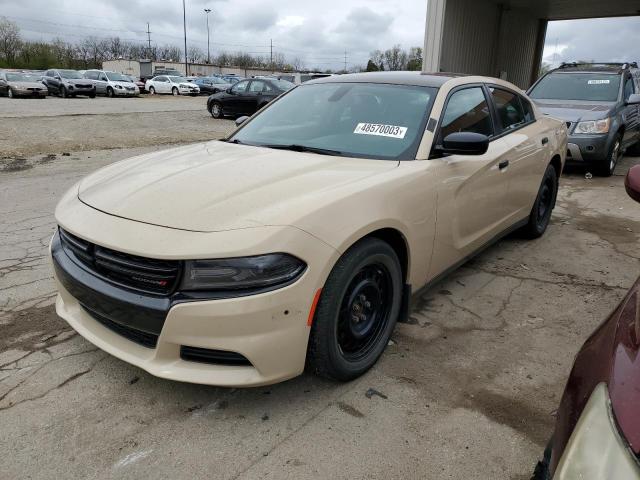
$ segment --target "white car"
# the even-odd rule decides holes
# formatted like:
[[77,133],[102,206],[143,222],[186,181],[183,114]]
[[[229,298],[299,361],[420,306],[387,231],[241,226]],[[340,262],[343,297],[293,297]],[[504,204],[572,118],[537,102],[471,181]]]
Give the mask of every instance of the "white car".
[[122,96],[139,96],[140,92],[138,87],[126,76],[117,72],[97,70],[88,70],[83,73],[84,78],[92,80],[96,88],[96,94],[101,95],[105,95],[109,97]]
[[195,84],[180,76],[175,76],[161,75],[152,78],[146,82],[145,89],[151,94],[173,94],[174,96],[181,95],[198,95],[200,92],[200,88]]

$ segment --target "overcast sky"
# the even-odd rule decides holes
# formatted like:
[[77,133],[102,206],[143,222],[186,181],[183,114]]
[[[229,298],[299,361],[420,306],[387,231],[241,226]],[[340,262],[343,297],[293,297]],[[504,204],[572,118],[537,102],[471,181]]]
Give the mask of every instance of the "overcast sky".
[[[365,65],[370,51],[400,44],[404,47],[422,46],[425,20],[426,0],[405,0],[392,2],[383,0],[187,0],[188,45],[196,45],[206,52],[207,43],[205,7],[214,10],[210,15],[212,55],[222,50],[249,52],[268,56],[271,38],[276,52],[283,53],[287,58],[300,57],[307,68],[316,67],[338,69],[343,68],[345,49],[349,68]],[[175,0],[0,0],[0,13],[19,24],[24,38],[49,40],[57,36],[73,42],[89,35],[104,37],[115,36],[139,42],[146,42],[146,22],[150,23],[152,42],[159,45],[169,44],[182,45],[182,1]],[[554,53],[561,60],[640,60],[640,17],[550,23],[544,56],[549,60]]]

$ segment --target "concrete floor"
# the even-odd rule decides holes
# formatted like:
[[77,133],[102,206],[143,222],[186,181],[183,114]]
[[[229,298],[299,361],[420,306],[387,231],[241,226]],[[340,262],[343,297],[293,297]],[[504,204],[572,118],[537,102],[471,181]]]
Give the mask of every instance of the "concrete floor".
[[[113,478],[304,479],[308,478],[391,479],[528,479],[551,433],[556,409],[573,357],[582,342],[623,296],[639,273],[640,208],[625,196],[622,177],[584,179],[584,171],[565,175],[551,226],[543,238],[530,242],[512,236],[499,242],[422,296],[411,315],[410,323],[398,326],[391,345],[373,370],[353,383],[339,384],[306,375],[276,386],[245,390],[222,389],[159,380],[94,348],[56,317],[52,305],[54,294],[46,247],[55,225],[52,214],[57,198],[79,178],[107,163],[159,147],[155,146],[89,151],[82,136],[70,136],[70,156],[63,156],[55,148],[20,157],[11,153],[21,142],[13,136],[0,164],[0,449],[0,478]],[[212,119],[182,111],[185,127],[219,129]],[[166,125],[175,112],[155,113],[159,125]],[[621,175],[639,159],[627,158],[617,171]],[[139,112],[122,113],[121,121],[127,125]],[[107,120],[95,115],[88,128]],[[0,119],[0,130],[14,119]],[[151,138],[169,134],[158,128]],[[369,388],[382,393],[367,397]],[[131,141],[123,129],[123,143]]]

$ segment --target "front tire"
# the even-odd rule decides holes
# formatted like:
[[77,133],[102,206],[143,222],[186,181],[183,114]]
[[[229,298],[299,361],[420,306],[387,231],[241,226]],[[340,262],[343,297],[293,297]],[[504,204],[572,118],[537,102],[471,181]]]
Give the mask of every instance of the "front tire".
[[544,234],[548,226],[553,208],[554,208],[557,195],[558,185],[558,180],[556,170],[552,165],[548,165],[542,180],[540,188],[531,212],[528,223],[523,229],[526,236],[531,239],[539,238]]
[[211,111],[210,112],[213,118],[219,119],[223,117],[223,110],[222,106],[219,101],[218,103],[217,101],[212,103]]
[[11,99],[15,98],[15,96],[12,89],[10,87],[7,92],[7,94],[8,98],[12,98]]
[[173,87],[172,90],[172,94],[173,96],[177,96],[179,95],[179,91],[177,87]]
[[151,95],[155,95],[156,91],[155,93],[155,89],[153,86],[149,88],[149,94]]
[[622,155],[622,135],[618,134],[614,140],[608,155],[606,161],[599,164],[595,171],[598,176],[609,177],[613,175],[615,171],[616,166],[621,159]]
[[68,98],[68,93],[65,87],[61,87],[60,90],[60,94],[62,98]]
[[310,335],[307,359],[307,368],[319,375],[342,381],[352,380],[363,374],[373,366],[386,347],[401,310],[403,280],[400,262],[395,252],[387,243],[375,238],[367,238],[352,246],[338,261],[331,272],[322,291],[315,314]]
[[114,97],[114,90],[110,87],[108,87],[107,90],[107,97],[112,98]]

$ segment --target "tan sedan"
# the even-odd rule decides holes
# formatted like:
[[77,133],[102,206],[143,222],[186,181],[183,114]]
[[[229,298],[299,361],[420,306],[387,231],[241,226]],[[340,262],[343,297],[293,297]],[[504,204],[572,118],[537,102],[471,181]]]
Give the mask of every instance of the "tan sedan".
[[508,232],[521,228],[532,239],[545,233],[554,204],[566,153],[566,124],[540,114],[521,90],[506,82],[491,78],[405,72],[389,72],[335,76],[306,83],[288,92],[246,121],[225,141],[212,141],[144,155],[107,166],[81,181],[64,196],[55,211],[59,228],[52,239],[51,250],[59,292],[56,312],[89,341],[113,355],[163,378],[214,385],[245,386],[273,383],[299,375],[305,368],[339,380],[351,380],[368,370],[381,355],[398,319],[407,314],[411,294],[429,285]]

